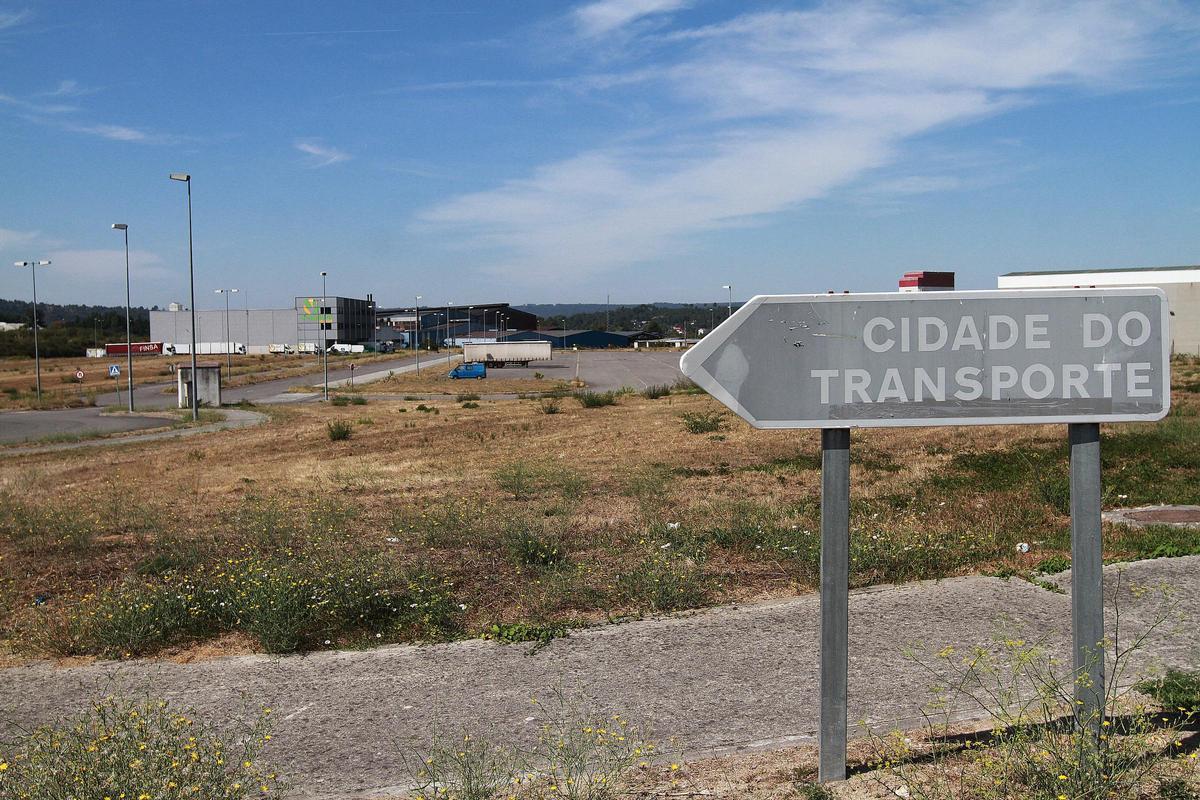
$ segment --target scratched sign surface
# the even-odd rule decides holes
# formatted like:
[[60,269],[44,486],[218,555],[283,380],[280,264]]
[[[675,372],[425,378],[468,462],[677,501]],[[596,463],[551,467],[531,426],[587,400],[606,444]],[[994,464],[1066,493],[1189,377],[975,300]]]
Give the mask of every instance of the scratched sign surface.
[[1156,420],[1169,411],[1169,317],[1164,293],[1154,288],[756,296],[681,358],[681,371],[753,425],[762,428],[813,428]]

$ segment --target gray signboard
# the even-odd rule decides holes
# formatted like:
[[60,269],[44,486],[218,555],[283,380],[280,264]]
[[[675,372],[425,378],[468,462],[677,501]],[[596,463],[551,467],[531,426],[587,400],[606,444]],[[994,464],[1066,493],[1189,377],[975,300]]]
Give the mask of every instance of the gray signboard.
[[829,428],[937,425],[1148,421],[1163,418],[1170,407],[1169,318],[1164,292],[1150,287],[1139,288],[772,296],[756,296],[682,357],[682,372],[758,428]]

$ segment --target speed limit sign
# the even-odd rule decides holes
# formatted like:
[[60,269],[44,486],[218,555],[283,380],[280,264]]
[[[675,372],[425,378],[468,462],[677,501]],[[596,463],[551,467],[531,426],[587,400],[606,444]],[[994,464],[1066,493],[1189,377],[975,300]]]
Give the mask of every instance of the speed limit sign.
[[84,379],[84,372],[81,370],[77,370],[75,373],[76,380],[82,382]]

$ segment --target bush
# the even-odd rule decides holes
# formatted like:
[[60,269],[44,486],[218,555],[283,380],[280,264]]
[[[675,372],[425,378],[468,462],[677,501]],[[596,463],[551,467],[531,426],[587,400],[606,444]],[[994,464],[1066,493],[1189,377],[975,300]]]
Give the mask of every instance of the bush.
[[352,425],[348,422],[339,420],[327,423],[327,432],[328,436],[331,441],[337,441],[348,440],[352,434]]
[[561,412],[561,401],[557,398],[547,397],[540,400],[539,407],[540,413],[548,415],[557,414]]
[[701,607],[709,604],[710,598],[704,574],[694,558],[672,554],[669,550],[658,549],[630,571],[619,576],[617,583],[621,595],[624,600],[637,608],[660,612],[667,612]]
[[558,797],[567,800],[609,800],[629,794],[627,784],[630,772],[655,756],[656,746],[647,739],[645,733],[618,714],[602,713],[568,701],[559,695],[540,731],[536,745],[523,750],[507,742],[498,744],[464,731],[454,736],[439,735],[422,754],[404,758],[418,797],[424,800],[492,800],[500,797],[543,798]]
[[641,391],[641,395],[647,399],[658,399],[671,394],[671,387],[667,385],[650,385]]
[[480,404],[476,402],[472,401],[468,401],[462,403],[461,407],[465,409],[476,409],[480,408]]
[[509,529],[504,536],[504,544],[510,556],[516,563],[527,566],[548,568],[559,565],[568,559],[569,549],[559,535],[534,532],[522,524]]
[[368,402],[367,398],[361,395],[354,395],[350,400],[351,405],[366,405]]
[[46,612],[36,639],[44,650],[62,655],[94,655],[117,658],[151,655],[167,647],[191,642],[234,631],[249,634],[266,652],[281,653],[310,650],[332,645],[336,640],[405,641],[415,638],[443,639],[458,630],[459,607],[452,596],[449,582],[420,567],[403,572],[380,555],[347,549],[344,541],[294,557],[289,550],[271,557],[250,553],[151,578],[133,578],[83,599],[79,605],[57,615]]
[[0,795],[31,800],[58,800],[62,798],[151,798],[155,800],[212,799],[244,800],[280,789],[280,782],[271,770],[255,763],[269,737],[266,711],[234,736],[219,732],[198,721],[193,710],[176,711],[166,701],[152,700],[134,701],[109,697],[96,702],[88,712],[62,725],[40,727],[0,750]]
[[614,391],[602,392],[585,391],[574,394],[576,398],[581,405],[586,408],[597,408],[606,406],[615,405],[617,396]]
[[680,415],[686,431],[694,434],[711,433],[718,431],[723,427],[725,415],[721,412],[684,412]]
[[481,399],[480,395],[476,393],[466,393],[464,394],[458,394],[456,399],[459,403],[470,401],[477,401]]
[[350,398],[340,395],[338,395],[333,397],[330,401],[332,405],[341,407],[350,405]]

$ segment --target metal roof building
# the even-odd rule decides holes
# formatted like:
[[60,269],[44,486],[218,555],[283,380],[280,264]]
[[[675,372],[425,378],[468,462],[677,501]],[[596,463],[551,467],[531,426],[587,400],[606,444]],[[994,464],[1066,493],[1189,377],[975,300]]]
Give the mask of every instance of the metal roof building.
[[1200,265],[1184,266],[1119,268],[1114,269],[1038,271],[1014,272],[999,276],[997,285],[1001,289],[1078,288],[1136,286],[1140,287],[1151,286],[1161,288],[1166,294],[1171,315],[1172,352],[1200,354]]
[[646,334],[640,331],[634,332],[627,331],[611,332],[592,330],[570,330],[552,329],[550,330],[531,330],[517,331],[498,337],[503,341],[550,341],[555,348],[567,348],[578,347],[582,349],[631,348],[634,342],[646,338],[654,338],[652,334]]

